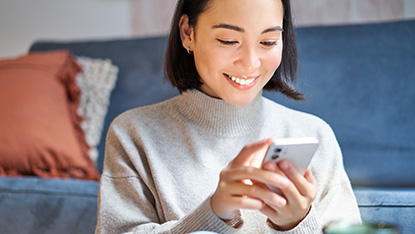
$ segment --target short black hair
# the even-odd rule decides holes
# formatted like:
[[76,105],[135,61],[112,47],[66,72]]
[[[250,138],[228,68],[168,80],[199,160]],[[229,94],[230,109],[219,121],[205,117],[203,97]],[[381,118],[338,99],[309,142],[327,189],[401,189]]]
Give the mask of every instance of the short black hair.
[[[179,0],[173,17],[168,42],[165,63],[166,75],[173,86],[177,88],[180,93],[190,89],[199,89],[202,84],[195,65],[193,54],[188,54],[182,45],[180,34],[179,24],[181,16],[185,13],[189,18],[189,25],[195,29],[199,16],[206,11],[211,0]],[[280,92],[291,99],[298,100],[304,100],[304,95],[296,90],[294,86],[296,79],[297,67],[298,63],[295,33],[294,27],[292,21],[291,9],[289,0],[281,0],[284,9],[283,24],[283,47],[281,63],[270,80],[264,87],[265,90]]]

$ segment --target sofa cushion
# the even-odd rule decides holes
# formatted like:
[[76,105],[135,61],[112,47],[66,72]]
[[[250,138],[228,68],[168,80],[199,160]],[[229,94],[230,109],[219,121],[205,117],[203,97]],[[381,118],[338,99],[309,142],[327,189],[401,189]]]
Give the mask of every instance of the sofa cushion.
[[357,200],[363,221],[371,223],[382,223],[398,225],[402,233],[412,233],[415,228],[415,224],[414,220],[415,214],[415,188],[354,188],[354,192]]
[[45,179],[34,177],[10,178],[0,178],[0,221],[1,233],[24,233],[61,234],[71,233],[82,234],[87,234],[94,233],[96,223],[98,182],[72,179]]
[[16,58],[0,60],[0,108],[3,112],[0,116],[0,174],[13,175],[37,175],[45,177],[73,177],[81,179],[98,179],[99,175],[95,168],[93,163],[88,154],[88,146],[80,125],[82,117],[76,113],[79,106],[80,91],[75,82],[75,76],[81,70],[67,50],[47,53],[34,53]]

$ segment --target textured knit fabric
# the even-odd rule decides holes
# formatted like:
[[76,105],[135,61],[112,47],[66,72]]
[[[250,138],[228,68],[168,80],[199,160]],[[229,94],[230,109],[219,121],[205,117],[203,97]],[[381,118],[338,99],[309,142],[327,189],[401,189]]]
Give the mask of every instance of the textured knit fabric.
[[118,71],[118,67],[112,64],[112,62],[108,59],[94,59],[87,57],[77,57],[77,62],[82,66],[83,71],[77,75],[76,80],[77,84],[81,90],[81,96],[78,111],[85,119],[81,126],[85,133],[85,137],[87,142],[90,147],[89,151],[89,155],[94,162],[96,162],[98,157],[98,152],[97,145],[99,144],[103,129],[104,121],[107,114],[111,93],[115,86],[117,79]]
[[316,137],[321,142],[311,163],[312,170],[317,182],[318,194],[308,215],[297,227],[285,233],[321,233],[322,227],[332,221],[341,220],[360,222],[360,216],[350,183],[344,170],[340,148],[331,128],[322,120],[314,116],[286,108],[259,95],[249,104],[242,106],[234,106],[222,100],[212,98],[199,91],[191,90],[164,102],[127,111],[114,120],[108,132],[103,173],[100,185],[97,228],[95,233],[187,233],[200,230],[206,230],[221,233],[280,233],[268,227],[266,215],[254,210],[242,210],[243,225],[236,229],[231,227],[216,216],[211,209],[210,199],[217,186],[220,173],[245,145],[268,137]]

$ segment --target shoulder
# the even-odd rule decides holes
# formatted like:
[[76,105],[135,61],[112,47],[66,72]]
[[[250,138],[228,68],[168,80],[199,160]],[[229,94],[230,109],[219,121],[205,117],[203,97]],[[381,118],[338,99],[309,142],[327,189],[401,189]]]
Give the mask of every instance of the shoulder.
[[264,106],[266,115],[266,119],[272,124],[276,124],[280,127],[287,129],[286,131],[302,132],[298,135],[316,135],[325,134],[332,135],[333,133],[331,128],[327,122],[320,117],[315,115],[297,110],[284,106],[264,97]]
[[171,103],[176,98],[172,98],[162,102],[150,105],[134,108],[126,111],[117,116],[112,122],[111,125],[122,126],[133,124],[147,124],[158,120],[164,118],[169,115],[169,113],[171,110]]
[[150,105],[138,107],[133,109],[128,110],[124,112],[119,115],[112,121],[108,131],[109,136],[114,134],[121,138],[121,136],[131,138],[138,139],[155,136],[158,134],[162,133],[167,129],[171,128],[172,124],[174,125],[175,121],[174,120],[173,106],[172,101],[176,98],[172,98],[162,102]]

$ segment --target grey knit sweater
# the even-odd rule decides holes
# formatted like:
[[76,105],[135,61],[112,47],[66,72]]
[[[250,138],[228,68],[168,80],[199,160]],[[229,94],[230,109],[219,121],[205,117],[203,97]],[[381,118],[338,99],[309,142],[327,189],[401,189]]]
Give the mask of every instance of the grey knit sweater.
[[250,103],[244,106],[234,106],[219,99],[215,99],[193,89],[164,102],[127,111],[114,120],[107,135],[105,158],[99,193],[98,218],[96,233],[187,233],[200,230],[208,230],[220,233],[279,233],[267,225],[265,216],[258,211],[242,210],[243,226],[236,230],[225,223],[214,214],[210,205],[210,198],[217,186],[220,172],[237,155],[244,145],[269,137],[315,137],[319,139],[320,145],[311,163],[312,170],[317,182],[318,194],[307,217],[294,229],[283,233],[321,233],[322,227],[332,221],[345,220],[360,223],[360,216],[350,183],[344,170],[340,148],[330,127],[322,120],[314,116],[286,108],[259,95]]

